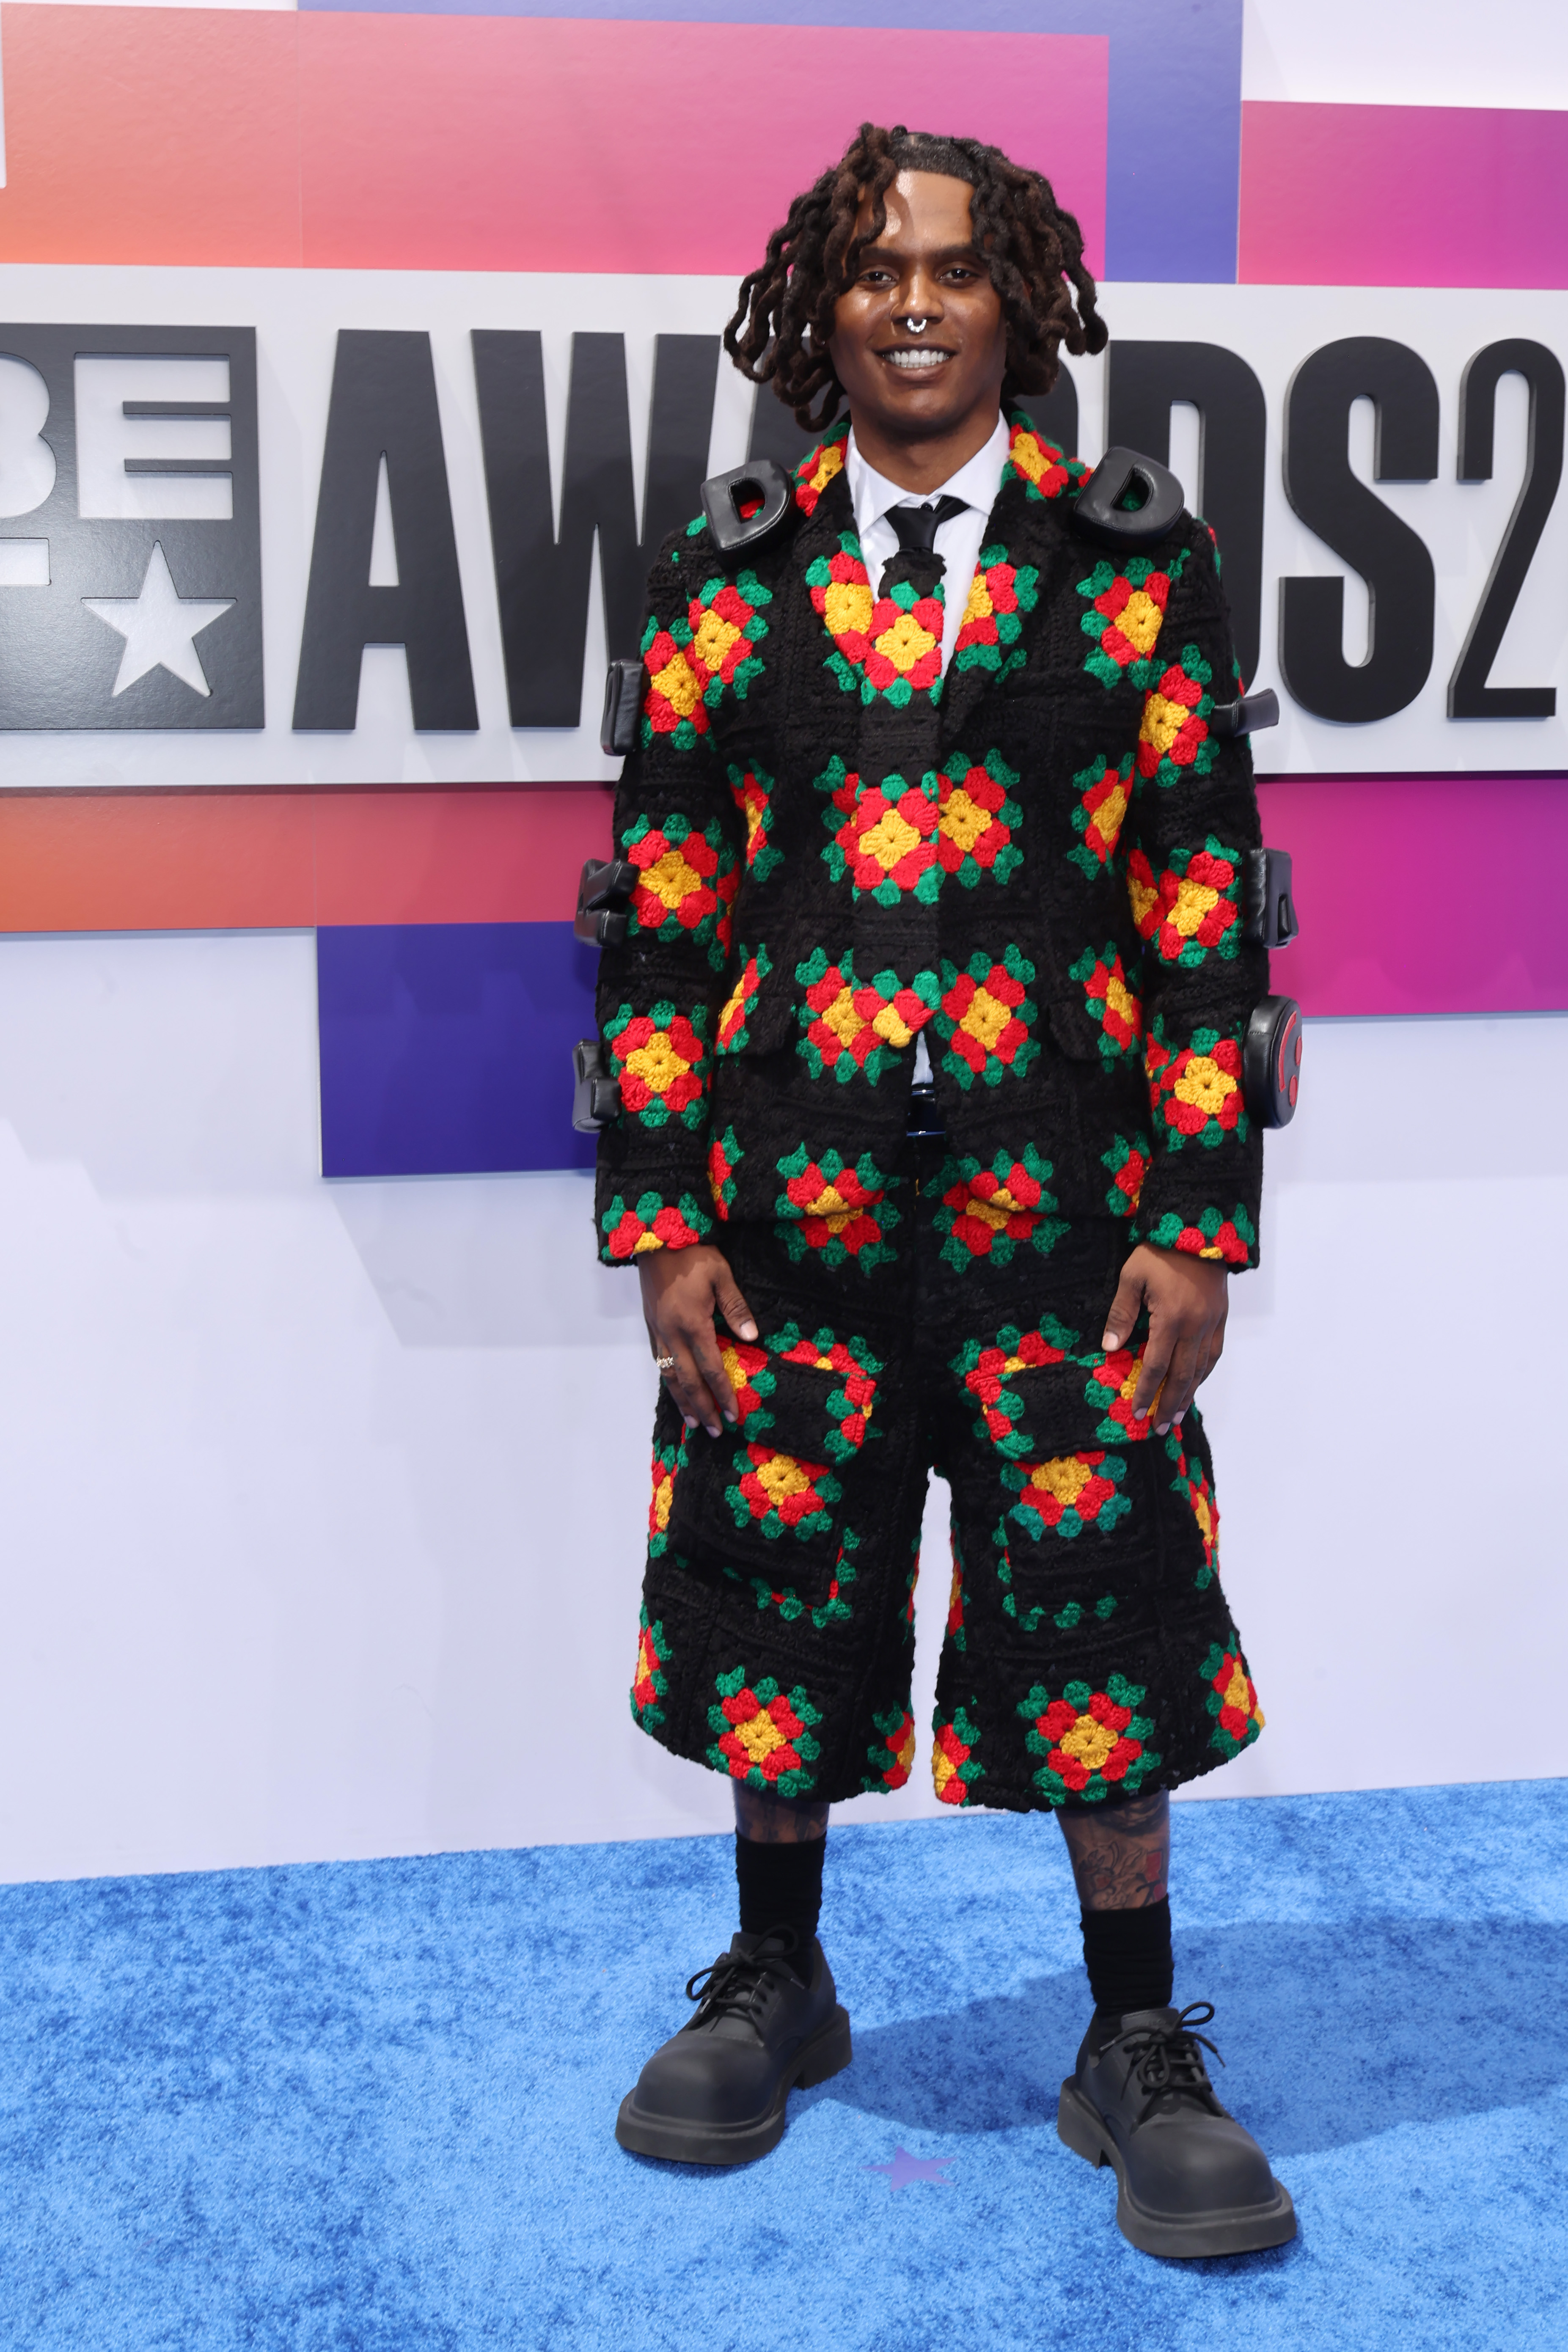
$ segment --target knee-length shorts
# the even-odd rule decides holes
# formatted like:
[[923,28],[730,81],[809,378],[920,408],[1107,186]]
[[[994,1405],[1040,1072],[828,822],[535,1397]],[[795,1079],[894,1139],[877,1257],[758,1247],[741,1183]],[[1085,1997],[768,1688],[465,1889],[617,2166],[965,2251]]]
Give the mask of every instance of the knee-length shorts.
[[1143,1337],[1109,1358],[1099,1344],[1128,1248],[1125,1225],[1113,1219],[1074,1223],[1048,1253],[955,1231],[938,1164],[910,1149],[896,1256],[868,1277],[851,1255],[813,1246],[795,1228],[728,1225],[717,1234],[759,1327],[755,1346],[720,1334],[742,1418],[717,1440],[685,1427],[667,1393],[655,1416],[648,1551],[632,1711],[641,1727],[668,1748],[762,1792],[816,1802],[900,1788],[913,1769],[918,1741],[910,1707],[914,1599],[928,1473],[946,1478],[952,1493],[952,1581],[930,1755],[936,1790],[943,1802],[1026,1811],[1104,1801],[1178,1784],[1226,1762],[1256,1738],[1264,1720],[1219,1581],[1213,1470],[1198,1412],[1163,1436],[1131,1413]]

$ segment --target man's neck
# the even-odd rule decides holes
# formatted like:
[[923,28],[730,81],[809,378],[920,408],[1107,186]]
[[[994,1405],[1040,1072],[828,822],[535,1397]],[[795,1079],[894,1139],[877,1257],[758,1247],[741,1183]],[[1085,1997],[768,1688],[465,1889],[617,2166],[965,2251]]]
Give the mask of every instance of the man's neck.
[[875,473],[921,499],[939,488],[987,445],[999,422],[1000,409],[975,412],[951,431],[941,436],[918,441],[891,437],[872,422],[865,425],[851,408],[851,423],[859,454]]

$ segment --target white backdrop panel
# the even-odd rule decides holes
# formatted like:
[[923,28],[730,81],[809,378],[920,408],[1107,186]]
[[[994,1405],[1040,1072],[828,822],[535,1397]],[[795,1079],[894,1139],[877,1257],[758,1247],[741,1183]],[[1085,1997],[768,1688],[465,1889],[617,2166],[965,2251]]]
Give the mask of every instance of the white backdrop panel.
[[[573,333],[611,331],[625,335],[633,460],[640,495],[657,332],[719,333],[734,299],[729,278],[0,265],[0,315],[12,321],[257,328],[266,727],[217,732],[38,732],[11,736],[0,782],[16,786],[563,781],[616,775],[597,745],[606,645],[596,584],[591,602],[579,726],[513,730],[509,722],[470,341],[476,327],[541,331],[555,495],[559,505]],[[1449,720],[1446,691],[1524,477],[1527,400],[1521,378],[1505,377],[1499,394],[1494,476],[1483,483],[1458,481],[1458,399],[1464,363],[1490,341],[1522,335],[1568,356],[1568,292],[1119,284],[1105,289],[1105,314],[1118,338],[1215,341],[1244,356],[1260,378],[1268,400],[1262,648],[1258,682],[1281,688],[1283,725],[1259,742],[1259,764],[1270,773],[1568,769],[1568,646],[1552,583],[1568,572],[1568,497],[1558,495],[1490,676],[1493,686],[1557,687],[1557,715],[1542,720]],[[364,665],[355,729],[343,734],[290,729],[337,330],[411,329],[430,334],[479,724],[475,733],[414,732],[402,657]],[[1407,709],[1366,725],[1311,718],[1284,692],[1276,653],[1280,578],[1309,573],[1346,578],[1344,651],[1352,663],[1366,655],[1368,590],[1292,512],[1281,487],[1281,423],[1287,390],[1300,362],[1336,339],[1371,334],[1406,342],[1432,369],[1441,404],[1437,478],[1427,483],[1379,482],[1375,493],[1423,539],[1437,575],[1435,649],[1426,685]],[[716,471],[744,457],[753,392],[727,364],[721,367],[708,463]],[[1071,362],[1080,400],[1080,454],[1095,461],[1105,445],[1105,362]],[[0,467],[19,468],[36,444],[37,415],[17,421],[0,403]],[[1371,481],[1373,411],[1358,402],[1347,436],[1352,469]],[[1202,506],[1193,436],[1177,436],[1171,455],[1194,505]],[[12,530],[25,531],[25,506],[5,500]]]
[[[0,1877],[65,1876],[678,1832],[724,1825],[725,1787],[637,1735],[626,1714],[653,1380],[631,1276],[595,1266],[583,1176],[323,1185],[318,1178],[312,944],[305,934],[5,940],[0,948]],[[1568,1726],[1531,1699],[1532,1664],[1562,1652],[1565,1609],[1558,1483],[1532,1373],[1568,1311],[1561,1256],[1538,1247],[1568,1216],[1568,1018],[1312,1024],[1304,1112],[1271,1147],[1264,1271],[1237,1283],[1229,1354],[1211,1390],[1227,1580],[1271,1719],[1264,1739],[1205,1795],[1568,1772]],[[932,1514],[921,1621],[922,1743],[948,1575]],[[923,1752],[914,1786],[866,1817],[935,1811]]]

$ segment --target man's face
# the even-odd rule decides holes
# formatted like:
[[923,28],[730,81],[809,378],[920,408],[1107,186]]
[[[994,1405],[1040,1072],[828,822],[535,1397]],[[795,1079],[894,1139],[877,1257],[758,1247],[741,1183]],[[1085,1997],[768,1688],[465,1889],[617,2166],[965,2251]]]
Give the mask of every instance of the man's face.
[[[1001,300],[972,241],[971,188],[947,175],[907,171],[899,174],[885,198],[886,227],[878,243],[862,250],[857,276],[837,303],[829,353],[859,430],[873,424],[890,438],[916,441],[952,434],[973,415],[994,416],[999,405],[1006,342]],[[862,207],[859,226],[869,227],[869,202]],[[917,333],[910,320],[926,322]]]

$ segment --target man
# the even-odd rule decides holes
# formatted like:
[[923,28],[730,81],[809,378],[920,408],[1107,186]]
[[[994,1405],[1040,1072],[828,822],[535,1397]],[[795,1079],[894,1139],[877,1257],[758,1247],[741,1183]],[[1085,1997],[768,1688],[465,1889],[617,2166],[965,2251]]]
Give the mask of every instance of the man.
[[1185,515],[1138,555],[1103,554],[1073,524],[1083,476],[1005,404],[1055,381],[1058,352],[1104,347],[1079,229],[1043,180],[981,144],[867,127],[773,236],[725,340],[813,430],[850,411],[799,469],[784,521],[725,558],[700,520],[666,547],[651,580],[642,727],[616,803],[616,852],[637,870],[626,945],[605,952],[597,1006],[623,1107],[602,1141],[597,1210],[605,1259],[636,1263],[662,1384],[635,1715],[649,1734],[734,1784],[741,1932],[693,1991],[698,2012],[647,2063],[616,2125],[627,2148],[694,2163],[748,2160],[777,2142],[788,2095],[849,2062],[849,2029],[816,1935],[829,1804],[909,1778],[914,1574],[928,1470],[952,1486],[953,1576],[931,1763],[944,1801],[1058,1811],[1073,1861],[1095,2010],[1058,2115],[1068,2145],[1117,2168],[1125,2234],[1157,2253],[1244,2252],[1294,2234],[1289,2198],[1211,2090],[1194,2028],[1213,2012],[1172,2009],[1167,1790],[1239,1753],[1263,1720],[1215,1573],[1210,1459],[1192,1399],[1222,1346],[1228,1271],[1254,1261],[1261,1144],[1243,1108],[1238,1046],[1267,961],[1241,940],[1239,869],[1259,836],[1246,742],[1217,742],[1206,718],[1236,677],[1211,536]]

